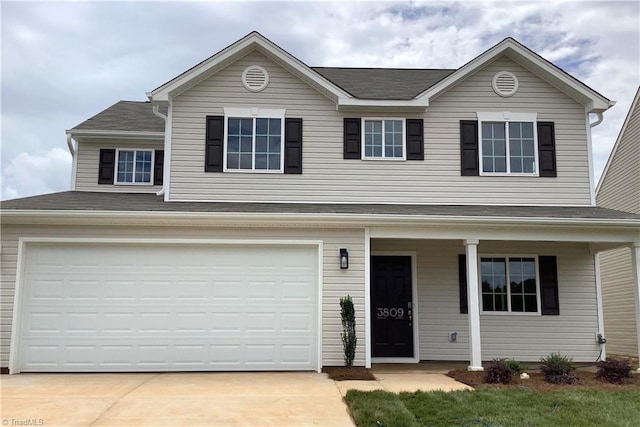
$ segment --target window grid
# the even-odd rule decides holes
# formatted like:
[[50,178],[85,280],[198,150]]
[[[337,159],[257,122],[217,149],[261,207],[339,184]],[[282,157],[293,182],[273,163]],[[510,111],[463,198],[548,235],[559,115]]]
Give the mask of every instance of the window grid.
[[364,119],[364,158],[401,159],[404,157],[404,124],[402,119],[381,119],[377,120],[373,119]]
[[243,170],[282,171],[282,118],[250,118],[230,117],[227,119],[226,164],[227,170]]
[[509,276],[510,306],[509,308],[511,312],[537,312],[536,274],[535,273],[535,258],[524,258],[514,257],[509,259],[508,268]]
[[508,127],[509,145],[510,173],[535,173],[535,162],[533,128],[533,123],[527,122],[510,122]]
[[117,155],[117,165],[116,184],[152,184],[153,150],[118,150]]
[[507,172],[506,160],[507,158],[505,129],[504,123],[494,122],[482,122],[483,166],[483,172]]
[[506,264],[504,258],[481,258],[481,272],[482,294],[483,310],[488,311],[508,311],[508,305],[506,279],[507,277]]
[[538,313],[538,298],[537,265],[535,257],[482,257],[480,265],[482,308],[483,312],[527,313],[532,314]]
[[481,121],[482,173],[531,174],[537,173],[536,162],[534,128],[534,122],[522,121]]

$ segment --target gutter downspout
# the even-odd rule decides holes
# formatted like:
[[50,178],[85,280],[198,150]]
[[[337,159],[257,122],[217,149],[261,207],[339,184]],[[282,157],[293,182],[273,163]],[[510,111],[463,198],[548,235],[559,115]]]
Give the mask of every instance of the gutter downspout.
[[[164,121],[166,125],[167,120],[167,116],[159,112],[159,105],[153,105],[152,110],[154,115],[164,120]],[[163,196],[165,193],[165,185],[166,181],[163,177],[163,185],[161,190],[156,193],[157,196]],[[165,135],[165,144],[166,142],[166,133]]]
[[586,132],[588,147],[589,180],[590,192],[591,206],[596,206],[595,185],[595,175],[593,157],[593,151],[591,134],[591,130],[603,122],[603,112],[596,112],[597,119],[594,123],[590,123],[589,118],[590,111],[585,111],[587,127]]
[[71,180],[70,187],[72,191],[76,189],[77,162],[77,141],[75,146],[73,140],[71,133],[67,132],[67,144],[69,151],[72,156],[72,163]]

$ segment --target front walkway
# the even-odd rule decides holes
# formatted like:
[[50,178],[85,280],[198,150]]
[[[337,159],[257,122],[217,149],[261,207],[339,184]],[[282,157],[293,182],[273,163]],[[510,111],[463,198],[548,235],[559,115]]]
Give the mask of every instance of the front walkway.
[[445,375],[449,371],[456,369],[466,369],[467,363],[422,362],[418,364],[374,364],[371,370],[377,381],[336,381],[336,385],[343,397],[350,388],[363,391],[382,390],[395,393],[406,392],[441,390],[445,391],[464,390],[471,390],[472,388]]

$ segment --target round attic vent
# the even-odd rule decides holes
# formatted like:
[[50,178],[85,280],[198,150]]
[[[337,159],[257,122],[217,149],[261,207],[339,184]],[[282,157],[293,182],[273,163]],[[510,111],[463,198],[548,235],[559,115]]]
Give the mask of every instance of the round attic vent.
[[253,92],[257,92],[265,89],[269,82],[269,76],[267,72],[263,67],[256,65],[251,65],[245,69],[242,75],[242,82],[246,89]]
[[517,92],[518,88],[518,80],[514,74],[510,72],[506,71],[497,72],[492,81],[493,91],[494,89],[495,93],[503,97],[509,97],[513,95]]

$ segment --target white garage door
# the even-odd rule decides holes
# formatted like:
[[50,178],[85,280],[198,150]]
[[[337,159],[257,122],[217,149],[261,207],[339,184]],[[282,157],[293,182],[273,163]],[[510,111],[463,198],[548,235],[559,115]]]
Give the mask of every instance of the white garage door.
[[166,245],[44,244],[28,243],[26,249],[17,361],[18,369],[23,372],[138,371],[317,370],[317,324],[318,262],[317,247],[282,245]]

